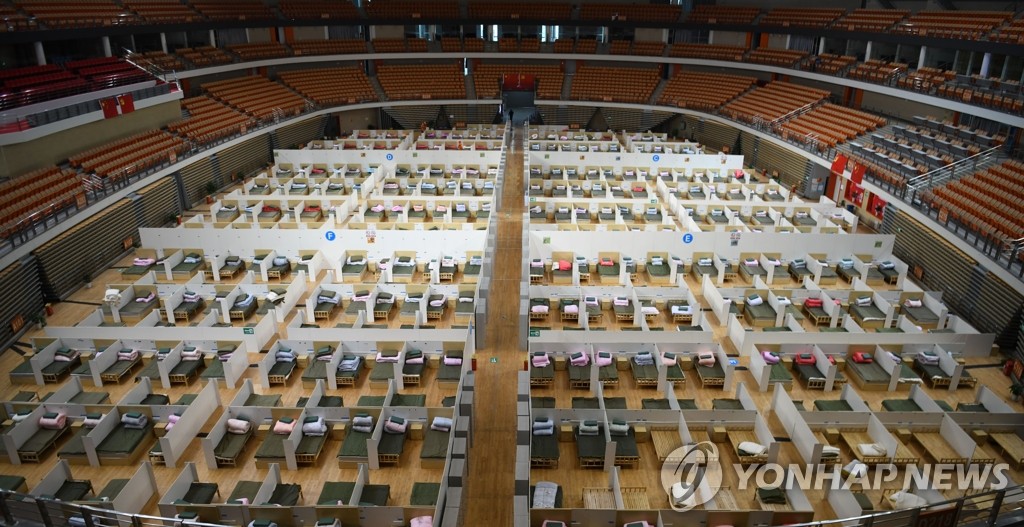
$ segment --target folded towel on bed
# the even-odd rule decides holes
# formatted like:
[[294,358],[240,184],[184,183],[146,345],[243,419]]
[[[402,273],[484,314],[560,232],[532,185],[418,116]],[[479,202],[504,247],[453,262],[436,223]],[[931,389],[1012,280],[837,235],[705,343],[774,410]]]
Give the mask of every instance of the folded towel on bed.
[[613,363],[613,359],[611,353],[606,351],[599,351],[596,356],[595,362],[598,367],[602,367],[609,366]]
[[453,422],[451,418],[439,416],[435,416],[431,422],[430,428],[433,430],[447,432],[452,428]]
[[295,425],[295,420],[289,417],[283,417],[276,422],[273,428],[272,433],[280,435],[286,435],[290,434],[293,430]]
[[584,422],[579,425],[578,430],[580,435],[595,436],[599,434],[600,430],[599,426],[596,424],[591,425]]
[[453,366],[457,366],[462,364],[462,356],[454,356],[444,355],[442,361],[444,365]]
[[716,357],[714,353],[710,352],[699,352],[697,355],[697,360],[698,364],[702,366],[709,367],[714,366],[716,361]]
[[916,355],[916,360],[922,364],[930,365],[934,365],[939,363],[939,358],[937,355],[930,352],[922,352]]
[[398,434],[405,434],[407,427],[407,423],[405,419],[396,416],[392,416],[385,422],[384,429],[385,433]]
[[531,356],[531,363],[533,367],[540,368],[546,367],[550,364],[550,360],[547,354],[543,352],[537,352]]
[[196,348],[192,347],[187,347],[182,349],[180,356],[182,361],[199,361],[202,357],[202,352]]
[[887,450],[881,445],[877,443],[871,443],[869,444],[858,444],[857,447],[858,454],[862,456],[871,457],[883,456],[887,454]]
[[383,352],[378,352],[376,356],[375,362],[380,363],[398,363],[399,357],[397,353],[394,354],[384,355]]
[[549,311],[549,306],[545,305],[533,305],[530,309],[531,313],[548,313]]
[[633,358],[634,362],[638,365],[654,365],[654,360],[653,355],[649,352],[638,352]]
[[900,490],[891,494],[886,498],[889,502],[893,509],[906,509],[923,507],[929,504],[928,500],[922,497],[904,490]]
[[904,303],[905,306],[911,308],[917,308],[922,307],[922,303],[923,304],[921,299],[907,299]]
[[570,355],[570,364],[574,366],[586,366],[591,361],[588,355],[582,352],[575,352]]
[[629,306],[630,303],[628,298],[624,297],[615,297],[613,300],[613,305],[616,306]]
[[750,306],[757,306],[762,305],[764,301],[761,296],[755,294],[747,297],[745,302]]
[[312,436],[322,436],[327,432],[327,427],[323,417],[321,416],[313,417],[313,422],[303,422],[301,430],[302,430],[303,435]]
[[628,436],[629,426],[630,425],[622,423],[614,423],[609,425],[609,432],[611,436]]
[[779,363],[780,357],[773,352],[765,350],[761,352],[761,355],[766,364],[773,365]]
[[133,300],[138,303],[147,303],[155,299],[156,295],[155,292],[151,292],[147,295],[137,297]]
[[277,527],[276,523],[269,520],[258,519],[251,521],[248,525],[248,527]]
[[656,306],[642,306],[641,309],[641,313],[644,315],[657,315],[659,312]]
[[884,261],[878,264],[878,268],[881,270],[891,270],[895,269],[895,263],[890,261]]
[[840,454],[840,449],[836,447],[828,445],[822,446],[822,457],[831,458],[837,458]]
[[295,352],[289,349],[281,348],[275,354],[275,361],[280,362],[293,362],[296,358]]
[[356,371],[361,361],[359,357],[351,355],[343,355],[342,359],[338,366],[338,371]]
[[755,456],[761,455],[767,451],[767,447],[758,443],[749,441],[742,441],[737,446],[738,453],[742,455]]
[[662,353],[662,363],[667,366],[677,365],[677,358],[676,354],[668,352]]
[[40,417],[38,424],[40,428],[55,430],[60,430],[64,428],[66,423],[66,414],[53,412],[49,412]]
[[711,258],[699,258],[698,261],[698,266],[710,266],[714,263],[713,262]]
[[148,422],[148,417],[143,414],[135,412],[130,412],[121,416],[121,423],[125,428],[136,429],[144,429]]
[[671,312],[673,315],[680,314],[692,314],[693,310],[692,306],[688,305],[673,305],[671,308]]
[[357,415],[352,418],[352,422],[354,426],[373,426],[373,420],[372,416],[366,415]]
[[133,361],[137,359],[139,355],[138,351],[134,349],[129,349],[125,350],[122,350],[117,353],[117,360],[124,361]]
[[578,314],[579,312],[579,306],[575,304],[568,304],[563,307],[563,312],[565,313],[574,314]]
[[864,296],[856,299],[855,302],[857,306],[862,307],[867,307],[872,305],[872,297],[868,296]]
[[91,413],[86,415],[83,421],[83,426],[87,428],[93,428],[98,425],[104,414],[98,413]]

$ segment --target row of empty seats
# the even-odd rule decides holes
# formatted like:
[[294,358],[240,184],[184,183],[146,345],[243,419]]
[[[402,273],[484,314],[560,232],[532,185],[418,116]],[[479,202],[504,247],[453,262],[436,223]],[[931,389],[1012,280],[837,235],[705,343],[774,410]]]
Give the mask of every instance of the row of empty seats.
[[356,66],[290,71],[279,74],[281,81],[307,98],[325,106],[352,104],[376,100],[377,96],[364,71]]
[[678,21],[682,13],[681,7],[664,4],[622,4],[584,3],[579,6],[579,20],[620,21],[669,22]]
[[496,18],[512,20],[525,19],[539,20],[544,19],[569,19],[572,11],[572,6],[566,3],[532,2],[468,2],[468,13],[470,18]]
[[353,3],[334,0],[281,0],[278,4],[279,9],[284,17],[288,19],[354,20],[360,18],[359,11]]
[[406,18],[456,19],[460,18],[459,3],[453,0],[433,0],[429,2],[420,2],[413,0],[389,0],[385,1],[368,2],[364,4],[367,15],[372,18]]
[[663,42],[645,41],[613,40],[610,44],[609,49],[609,53],[619,55],[648,56],[662,56],[666,46]]
[[903,19],[910,14],[910,10],[890,9],[870,9],[863,8],[856,9],[836,21],[835,26],[852,31],[875,32],[884,32],[891,28],[899,21]]
[[466,98],[465,83],[461,66],[457,64],[436,64],[428,65],[422,64],[408,65],[387,64],[379,66],[377,73],[378,80],[389,100],[416,99],[462,99]]
[[263,42],[261,43],[250,43],[232,44],[227,46],[228,50],[237,55],[244,61],[272,59],[285,57],[293,55],[292,51],[283,44],[275,42]]
[[67,62],[62,66],[55,65],[33,66],[4,70],[0,76],[0,110],[33,104],[97,90],[152,80],[152,76],[145,71],[122,59],[114,57]]
[[766,48],[759,48],[748,52],[746,58],[748,62],[785,67],[795,67],[810,55],[804,51]]
[[74,202],[76,196],[83,189],[77,174],[73,169],[62,169],[55,166],[49,166],[31,172],[0,184],[0,225],[5,226],[2,235],[6,238],[14,224],[36,212],[52,206],[61,206]]
[[987,171],[932,189],[921,198],[930,203],[934,208],[945,209],[949,215],[972,228],[977,232],[995,232],[1008,239],[1013,240],[1024,238],[1024,218],[1019,212],[1024,203],[1024,166],[1018,161],[1009,161],[999,166],[991,167]]
[[537,37],[519,39],[515,37],[501,37],[498,42],[498,50],[501,52],[511,52],[536,53],[540,51],[540,41]]
[[280,84],[261,76],[249,76],[202,84],[202,89],[218,99],[251,115],[259,120],[264,121],[296,115],[306,108],[306,103],[304,99]]
[[272,20],[277,18],[273,11],[262,2],[254,2],[247,0],[190,0],[190,5],[201,14],[212,21],[247,21]]
[[991,32],[998,26],[1013,18],[1013,12],[989,11],[964,11],[958,10],[944,11],[921,11],[908,17],[905,21],[898,23],[893,30],[897,32],[926,36],[944,38],[970,39],[974,40],[982,38]]
[[800,109],[814,104],[824,99],[830,94],[826,91],[815,89],[804,86],[778,81],[773,81],[765,86],[756,88],[724,106],[721,113],[734,119],[756,124],[760,122],[766,124],[784,117]]
[[182,154],[186,148],[186,143],[180,138],[159,129],[138,134],[85,151],[69,158],[70,165],[100,177],[116,179],[130,176],[169,161],[169,153]]
[[838,8],[780,8],[773,9],[758,22],[759,26],[803,27],[810,28],[822,28],[828,26],[845,13],[845,10]]
[[458,52],[462,51],[473,52],[483,52],[485,49],[485,43],[483,39],[474,37],[468,37],[463,40],[457,37],[442,37],[441,42],[442,52]]
[[175,51],[176,54],[182,57],[197,67],[207,67],[222,64],[227,64],[233,62],[234,58],[229,53],[222,49],[211,46],[201,46],[193,48],[180,48]]
[[647,103],[658,82],[659,68],[624,68],[583,65],[579,67],[572,82],[570,97],[575,100],[591,100],[612,102]]
[[659,97],[659,104],[708,111],[716,110],[724,104],[747,90],[756,83],[756,78],[747,76],[681,71],[668,80]]
[[854,65],[857,61],[856,57],[847,55],[839,55],[827,53],[823,53],[818,55],[814,63],[814,71],[820,73],[832,75],[836,75],[844,72]]
[[203,18],[200,13],[178,0],[124,0],[124,5],[147,22],[156,23],[178,23],[199,21]]
[[244,127],[253,127],[256,123],[255,119],[224,104],[206,95],[182,99],[181,104],[189,113],[189,117],[168,124],[168,129],[185,137],[196,144],[202,145],[209,144],[240,133]]
[[885,120],[875,115],[830,103],[825,103],[786,122],[781,125],[784,137],[800,139],[809,143],[817,144],[819,148],[832,147],[885,125]]

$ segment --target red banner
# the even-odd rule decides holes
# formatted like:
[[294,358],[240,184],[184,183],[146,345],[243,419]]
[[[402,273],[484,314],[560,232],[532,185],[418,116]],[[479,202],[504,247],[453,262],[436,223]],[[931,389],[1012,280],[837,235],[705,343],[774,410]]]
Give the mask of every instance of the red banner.
[[536,81],[535,76],[531,74],[514,73],[512,74],[503,74],[502,87],[503,91],[532,91],[535,89]]
[[134,111],[134,102],[132,94],[121,94],[116,97],[117,103],[120,109],[120,114],[126,114]]
[[99,101],[105,118],[109,119],[115,117],[119,115],[117,101],[112,98],[106,98]]
[[862,184],[864,176],[866,172],[866,166],[860,164],[855,162],[852,170],[851,179],[852,182],[858,185]]
[[843,173],[846,167],[847,161],[847,157],[843,154],[838,154],[831,167],[831,172],[839,174]]

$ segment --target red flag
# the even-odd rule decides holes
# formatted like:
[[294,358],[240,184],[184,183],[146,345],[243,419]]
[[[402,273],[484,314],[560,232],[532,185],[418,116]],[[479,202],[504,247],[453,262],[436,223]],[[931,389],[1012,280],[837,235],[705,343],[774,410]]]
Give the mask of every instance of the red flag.
[[133,96],[130,94],[121,94],[116,97],[117,101],[117,105],[119,106],[121,114],[126,114],[134,111],[134,105]]
[[861,185],[863,181],[864,176],[866,172],[866,166],[858,163],[854,163],[854,165],[851,176],[851,181],[857,185]]
[[112,98],[106,98],[99,101],[105,118],[109,119],[115,117],[119,115],[117,101]]
[[842,153],[838,154],[831,167],[831,172],[839,174],[843,173],[846,167],[847,161],[847,157]]

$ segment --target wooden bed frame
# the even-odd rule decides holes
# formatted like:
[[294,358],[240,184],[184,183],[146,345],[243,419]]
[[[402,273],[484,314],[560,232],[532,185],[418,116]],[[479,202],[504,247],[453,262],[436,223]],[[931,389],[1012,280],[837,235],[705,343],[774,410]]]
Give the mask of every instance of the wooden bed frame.
[[748,441],[755,443],[759,442],[753,430],[728,429],[727,433],[728,439],[733,448],[734,453],[736,453],[738,459],[741,464],[745,465],[767,463],[767,454],[763,454],[755,456],[741,455],[738,450],[738,445],[743,442]]
[[867,465],[872,465],[887,464],[891,462],[887,455],[873,456],[864,456],[857,450],[857,446],[861,444],[871,444],[876,442],[868,435],[867,430],[843,430],[840,435],[841,439],[853,454],[863,463]]
[[56,450],[57,442],[67,434],[71,427],[69,426],[65,426],[54,435],[50,442],[41,449],[39,451],[33,452],[18,450],[18,454],[19,460],[23,463],[40,463],[50,449]]
[[101,381],[106,382],[119,383],[124,380],[124,378],[132,373],[142,362],[141,354],[137,354],[139,355],[133,360],[131,365],[118,374],[105,372],[101,373]]
[[802,305],[802,310],[809,320],[813,322],[815,326],[829,325],[831,322],[831,317],[826,313],[819,314],[817,315],[812,313],[812,308],[807,307],[804,305]]
[[930,457],[938,464],[967,464],[970,460],[959,455],[938,431],[933,430],[929,431],[915,431],[912,436],[913,441],[919,444],[926,453]]
[[653,444],[654,442],[655,451],[659,461],[663,462],[672,460],[677,461],[674,458],[670,459],[670,455],[675,449],[681,447],[682,443],[679,438],[678,430],[674,428],[666,429],[652,429],[650,433]]
[[1024,440],[1014,432],[990,432],[990,436],[994,443],[1008,460],[1019,468],[1024,465]]

